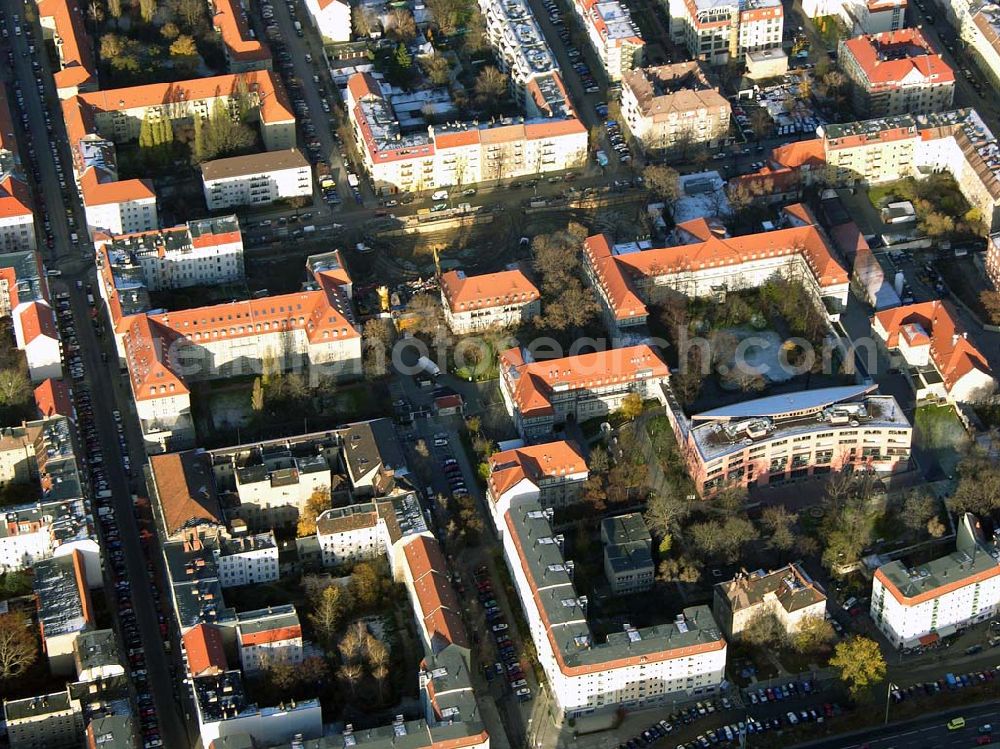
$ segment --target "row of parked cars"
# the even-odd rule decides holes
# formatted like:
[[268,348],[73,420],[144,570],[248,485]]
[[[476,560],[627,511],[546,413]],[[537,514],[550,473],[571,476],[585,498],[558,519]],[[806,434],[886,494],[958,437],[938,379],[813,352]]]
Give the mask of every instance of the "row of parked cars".
[[784,717],[778,716],[767,718],[758,718],[751,716],[715,729],[709,730],[689,742],[677,745],[677,749],[706,749],[713,746],[738,746],[741,742],[739,737],[758,734],[780,729],[786,726],[791,727],[803,723],[822,723],[826,720],[840,714],[843,710],[835,703],[827,703],[821,707],[787,712]]
[[[86,447],[87,463],[97,519],[100,527],[106,568],[111,578],[124,650],[129,662],[129,674],[135,689],[137,718],[142,732],[143,749],[155,749],[162,746],[156,712],[148,687],[148,680],[143,647],[131,599],[131,581],[128,574],[118,521],[115,515],[102,446],[94,419],[94,406],[89,389],[85,383],[79,382],[73,386],[74,409],[80,437]],[[68,293],[63,292],[56,296],[57,318],[64,344],[74,356],[79,357]],[[127,453],[127,445],[121,413],[114,409],[113,414],[125,471],[130,469]],[[159,614],[161,635],[166,637],[167,627],[165,618]],[[147,571],[151,580],[153,576],[152,563],[148,562]]]
[[605,125],[608,139],[612,147],[616,153],[620,162],[624,164],[629,162],[631,158],[630,154],[619,124],[614,120],[606,120]]
[[766,688],[750,689],[746,690],[747,698],[751,704],[760,704],[788,699],[801,695],[811,695],[815,688],[810,680],[804,680],[800,682],[790,681],[786,684]]
[[956,690],[987,683],[996,680],[996,671],[1000,669],[999,665],[996,670],[986,670],[957,675],[950,673],[944,677],[935,681],[921,682],[905,687],[898,687],[892,690],[891,695],[892,699],[898,703],[908,699],[931,696],[946,690]]
[[543,4],[549,16],[550,22],[557,28],[559,36],[576,71],[580,77],[581,83],[586,93],[595,93],[599,91],[599,87],[585,62],[583,62],[581,52],[572,42],[571,35],[562,18],[562,11],[554,0],[543,0]]
[[485,672],[488,681],[492,681],[495,675],[505,679],[510,689],[521,702],[530,700],[532,695],[517,655],[515,646],[509,635],[509,626],[495,598],[488,570],[484,565],[475,571],[475,578],[479,600],[484,607],[487,624],[494,640],[500,660],[494,663],[492,670],[486,667]]

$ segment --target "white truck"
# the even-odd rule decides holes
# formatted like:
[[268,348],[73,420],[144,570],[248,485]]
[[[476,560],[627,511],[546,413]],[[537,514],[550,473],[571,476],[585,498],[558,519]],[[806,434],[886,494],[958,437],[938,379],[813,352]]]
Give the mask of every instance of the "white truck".
[[440,369],[432,360],[425,356],[421,356],[417,361],[417,367],[428,374],[433,378],[437,378],[441,373]]

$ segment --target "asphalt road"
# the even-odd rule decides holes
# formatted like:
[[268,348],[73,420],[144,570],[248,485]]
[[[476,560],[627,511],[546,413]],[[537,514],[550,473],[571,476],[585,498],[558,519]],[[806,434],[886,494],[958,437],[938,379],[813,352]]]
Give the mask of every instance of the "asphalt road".
[[[871,729],[863,735],[850,738],[832,738],[800,745],[812,749],[939,749],[950,747],[973,747],[979,734],[979,727],[988,723],[997,728],[996,733],[1000,735],[1000,708],[995,704],[988,704],[970,708],[957,708],[942,715],[932,715],[901,724]],[[966,726],[958,730],[949,730],[946,725],[950,719],[959,716],[966,718]]]
[[[67,221],[67,208],[77,219],[78,234],[86,234],[79,220],[83,214],[76,195],[63,193],[60,187],[44,119],[45,110],[49,110],[64,170],[64,178],[72,191],[72,179],[64,129],[47,59],[40,53],[45,49],[38,24],[34,24],[35,58],[42,64],[40,75],[32,69],[26,36],[9,34],[14,53],[14,75],[24,95],[24,111],[28,113],[30,137],[20,133],[18,140],[23,151],[31,144],[38,157],[40,183],[38,187],[39,197],[48,211],[54,247],[43,251],[47,267],[63,271],[62,281],[53,282],[54,291],[69,290],[76,329],[94,407],[94,420],[105,457],[105,466],[121,537],[129,578],[134,582],[146,580],[145,560],[140,544],[132,506],[130,481],[120,460],[114,459],[120,452],[112,411],[116,404],[118,372],[101,362],[101,352],[106,352],[111,363],[118,360],[110,337],[98,338],[91,324],[85,292],[75,289],[75,280],[94,283],[93,261],[85,262],[70,240],[71,229]],[[166,747],[188,747],[187,735],[182,731],[173,691],[173,683],[159,630],[156,607],[148,585],[134,583],[130,592],[146,657],[150,689],[158,715],[160,735]],[[142,445],[134,419],[126,419],[134,467],[141,465]],[[13,0],[0,0],[8,20],[16,13],[22,16],[22,28],[26,28],[23,18],[23,5]],[[38,80],[44,81],[44,99],[37,90]],[[44,248],[45,234],[39,225],[40,246]],[[130,409],[118,405],[123,414],[131,414]]]

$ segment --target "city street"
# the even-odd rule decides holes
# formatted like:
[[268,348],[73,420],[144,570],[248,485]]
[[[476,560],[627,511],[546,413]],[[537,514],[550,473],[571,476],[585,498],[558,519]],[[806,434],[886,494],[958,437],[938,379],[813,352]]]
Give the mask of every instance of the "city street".
[[[990,722],[995,728],[1000,733],[1000,711],[994,703],[969,708],[957,708],[946,713],[931,715],[901,724],[866,730],[863,735],[850,738],[833,738],[797,745],[802,749],[938,749],[942,747],[973,747],[979,735],[979,727]],[[949,731],[947,724],[950,718],[964,716],[966,723],[965,728]]]
[[[14,50],[14,74],[24,94],[24,107],[29,119],[30,138],[18,137],[22,147],[32,146],[38,155],[41,196],[47,209],[54,242],[54,249],[43,253],[48,267],[62,270],[62,280],[53,284],[53,292],[69,291],[88,384],[95,404],[94,418],[104,455],[117,457],[120,453],[112,410],[117,406],[123,414],[133,413],[125,402],[116,399],[117,370],[102,362],[101,353],[106,352],[111,363],[117,361],[112,338],[106,336],[98,340],[91,323],[90,311],[83,291],[75,288],[75,280],[94,283],[93,262],[85,263],[70,237],[73,232],[67,222],[68,211],[75,217],[77,229],[83,235],[82,211],[75,196],[67,200],[60,188],[44,120],[46,109],[50,114],[66,181],[72,191],[72,175],[60,108],[54,90],[48,61],[40,53],[45,49],[38,24],[34,24],[33,32],[36,51],[34,57],[28,54],[27,37],[11,35],[9,40]],[[145,651],[150,690],[157,710],[161,735],[166,747],[188,746],[174,696],[174,685],[159,629],[156,608],[148,585],[136,584],[131,589],[132,601]],[[121,538],[130,580],[139,581],[146,579],[145,562],[134,517],[131,494],[142,483],[131,481],[120,460],[105,460],[105,466],[116,516],[121,526]],[[144,455],[135,420],[126,419],[133,466],[143,466]],[[7,17],[23,13],[23,5],[12,0],[3,0],[2,4]],[[37,81],[45,82],[45,97],[38,96]],[[32,58],[41,63],[40,75],[31,68]],[[44,234],[40,232],[39,244],[44,246]]]

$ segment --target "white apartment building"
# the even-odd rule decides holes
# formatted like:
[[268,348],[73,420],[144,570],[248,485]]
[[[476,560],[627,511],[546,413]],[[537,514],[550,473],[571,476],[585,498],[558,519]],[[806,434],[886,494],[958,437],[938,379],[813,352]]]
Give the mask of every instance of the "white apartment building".
[[[105,282],[104,273],[98,273],[99,291],[107,303],[110,292],[134,295],[137,284],[152,292],[201,285],[215,285],[241,282],[244,278],[244,249],[240,225],[235,215],[195,220],[174,227],[139,233],[119,235],[98,234],[95,238],[99,271],[107,267],[112,276]],[[117,305],[125,307],[126,300],[119,298]]]
[[267,669],[274,663],[300,664],[303,659],[303,644],[302,631],[298,615],[293,604],[279,606],[237,614],[236,632],[241,665],[245,674]]
[[669,4],[671,37],[674,43],[684,46],[695,59],[714,65],[723,65],[732,60],[740,60],[749,52],[781,47],[783,35],[783,8],[780,0],[679,0]]
[[895,32],[855,37],[841,41],[838,59],[839,64],[851,83],[855,111],[867,117],[879,117],[901,114],[916,114],[941,111],[952,106],[956,79],[952,70],[919,29],[903,29]]
[[575,501],[583,484],[590,477],[587,464],[577,445],[571,441],[560,440],[530,445],[524,445],[494,453],[489,460],[490,473],[487,487],[491,510],[495,522],[499,522],[512,504],[521,501],[535,501],[545,508],[564,507]]
[[992,618],[1000,611],[1000,553],[995,539],[987,540],[977,518],[968,512],[960,519],[956,540],[956,551],[927,563],[911,567],[898,560],[878,568],[874,576],[871,600],[871,618],[888,639],[898,648],[910,648],[928,644],[952,634],[958,629]]
[[346,99],[348,113],[365,168],[378,192],[385,194],[473,184],[486,181],[494,182],[574,168],[587,162],[588,130],[577,118],[559,76],[553,72],[532,78],[526,83],[527,117],[488,122],[469,121],[430,126],[425,130],[403,133],[389,96],[371,75],[358,73],[349,78]]
[[[28,250],[35,250],[37,246],[34,223],[34,217],[30,192],[24,182],[9,173],[4,175],[0,160],[0,252],[4,253]],[[0,88],[0,107],[2,107],[3,92]],[[2,147],[4,136],[0,135],[0,149]],[[0,128],[2,125],[2,113],[0,113]]]
[[697,491],[705,499],[729,487],[763,486],[840,470],[847,466],[887,474],[908,469],[911,450],[912,428],[900,406],[892,396],[874,394],[873,384],[831,387],[760,398],[696,414],[688,418],[674,399],[669,399],[667,414]]
[[496,52],[501,70],[509,75],[512,88],[520,98],[526,97],[528,81],[557,72],[558,66],[533,13],[526,0],[479,0],[479,6],[486,23],[488,41]]
[[74,551],[70,554],[40,561],[34,565],[33,589],[36,597],[38,626],[51,673],[66,676],[75,675],[75,643],[81,633],[92,631],[96,628],[96,616],[91,599],[87,576],[86,561],[81,551]]
[[603,66],[608,79],[613,82],[620,81],[627,72],[642,64],[642,59],[645,43],[626,6],[618,0],[574,0],[573,7],[580,19],[592,48]]
[[844,22],[848,29],[853,29],[854,34],[878,34],[897,31],[905,27],[905,13],[909,0],[804,0],[802,7],[805,15],[810,18],[816,18],[822,16],[837,16]]
[[276,201],[302,197],[311,198],[313,190],[312,169],[310,164],[297,148],[284,151],[270,151],[209,161],[201,165],[204,195],[209,211],[222,210],[237,206],[257,206],[268,205]]
[[324,567],[333,567],[379,557],[385,553],[387,533],[385,521],[374,501],[325,510],[316,520],[317,537],[321,550]]
[[551,525],[551,510],[545,511],[536,502],[514,503],[497,527],[513,582],[527,619],[529,630],[557,707],[568,718],[592,713],[649,708],[714,693],[724,679],[727,645],[707,605],[688,608],[672,620],[644,629],[629,628],[609,634],[604,642],[598,642],[588,626],[586,615],[587,601],[577,593],[572,580],[572,561],[566,559]]
[[285,370],[295,366],[307,367],[313,372],[340,378],[355,377],[361,370],[361,336],[353,320],[350,297],[352,283],[336,251],[308,258],[313,280],[305,291],[232,303],[158,314],[137,314],[115,320],[115,308],[110,309],[120,338],[119,353],[128,366],[136,409],[150,451],[163,451],[168,443],[184,448],[194,440],[194,430],[190,412],[190,395],[185,381],[223,378],[235,375],[260,372],[266,360]]
[[644,400],[654,398],[666,403],[662,387],[669,379],[669,368],[648,344],[632,346],[537,362],[532,360],[519,348],[512,348],[500,355],[500,387],[505,405],[522,437],[526,439],[546,435],[566,424],[567,420],[581,422],[606,415],[618,409],[626,396],[637,392]]
[[7,733],[11,749],[78,749],[85,727],[81,701],[71,695],[68,684],[65,691],[17,700],[3,700],[4,714]]
[[223,587],[251,585],[277,581],[279,577],[278,546],[273,532],[251,535],[239,535],[231,537],[220,537],[213,551],[220,582]]
[[788,635],[794,635],[805,621],[826,619],[826,596],[821,586],[812,579],[798,563],[791,563],[781,568],[768,572],[761,570],[749,573],[741,572],[731,581],[716,584],[714,589],[713,612],[727,638],[737,638],[753,622],[762,615],[773,614]]
[[956,312],[949,303],[941,300],[908,305],[878,312],[872,318],[872,331],[889,352],[893,365],[905,371],[918,400],[945,400],[954,404],[974,402],[992,394],[996,386],[989,363],[983,354],[968,340],[967,333],[961,326]]
[[323,38],[333,42],[343,42],[350,41],[352,29],[351,22],[351,8],[349,3],[344,0],[306,0],[305,6],[314,26]]
[[92,42],[87,33],[85,25],[85,9],[66,0],[41,0],[37,3],[39,20],[44,39],[52,41],[58,58],[59,70],[52,74],[59,99],[65,99],[83,91],[94,91],[98,85],[97,67],[94,59]]
[[622,116],[631,134],[648,151],[666,151],[681,146],[695,146],[699,144],[717,145],[728,137],[731,112],[730,102],[711,86],[700,64],[695,61],[653,67],[637,68],[625,74],[622,79],[621,106]]
[[79,182],[83,200],[88,231],[92,239],[97,233],[120,234],[151,231],[158,226],[156,198],[151,182],[146,180],[129,180],[119,182],[113,175],[91,167],[79,177]]
[[87,217],[88,229],[92,236],[98,232],[114,235],[152,230],[157,227],[156,199],[151,180],[118,180],[115,143],[137,140],[143,119],[162,117],[179,126],[189,126],[194,117],[207,118],[215,111],[217,103],[228,109],[241,97],[249,108],[248,115],[257,121],[265,147],[269,150],[287,150],[296,144],[295,118],[278,78],[269,70],[252,70],[243,73],[106,91],[79,93],[62,101],[63,114],[74,165],[74,173]]
[[643,248],[635,243],[613,244],[607,235],[594,235],[584,241],[585,270],[601,301],[609,330],[616,333],[622,329],[646,324],[648,303],[656,303],[669,289],[689,297],[706,297],[728,288],[737,289],[760,286],[776,275],[801,281],[820,309],[843,309],[848,297],[849,278],[809,209],[799,203],[783,207],[778,225],[759,233],[730,237],[722,225],[699,218],[679,224],[674,231],[671,244],[661,248]]
[[12,312],[15,340],[18,349],[24,352],[27,362],[31,381],[36,384],[50,378],[61,378],[63,373],[60,338],[53,311],[45,300],[22,302]]
[[541,311],[540,292],[521,270],[514,269],[468,277],[463,271],[450,271],[443,274],[440,280],[440,292],[446,320],[453,333],[461,335],[483,330],[521,325],[538,316]]

